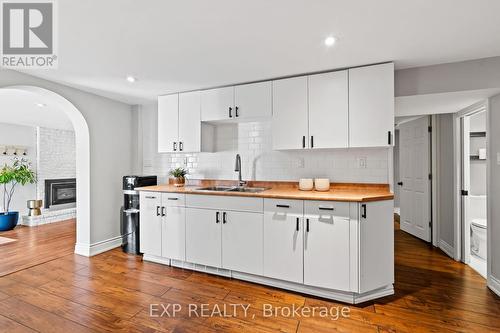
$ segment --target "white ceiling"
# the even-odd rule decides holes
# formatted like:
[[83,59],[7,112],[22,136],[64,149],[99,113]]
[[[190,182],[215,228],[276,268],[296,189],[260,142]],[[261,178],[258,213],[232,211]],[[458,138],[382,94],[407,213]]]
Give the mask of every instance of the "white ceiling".
[[483,100],[500,93],[500,88],[496,88],[494,89],[488,89],[465,91],[444,93],[396,97],[395,102],[395,116],[400,117],[435,114],[454,113]]
[[[68,116],[61,110],[45,100],[41,101],[39,96],[35,94],[21,91],[16,89],[5,89],[0,89],[0,122],[7,123],[30,126],[36,127],[36,126],[69,130],[73,130],[73,126]],[[36,105],[42,102],[47,106],[41,107]]]
[[[246,0],[150,0],[146,1],[128,0],[58,0],[59,22],[59,69],[29,72],[34,75],[63,83],[133,104],[155,99],[159,94],[217,86],[316,71],[395,60],[396,69],[487,57],[500,55],[500,26],[499,22],[500,0],[376,0]],[[323,42],[327,35],[335,35],[339,39],[334,47],[327,49]],[[127,74],[135,75],[139,80],[132,85],[124,80]]]

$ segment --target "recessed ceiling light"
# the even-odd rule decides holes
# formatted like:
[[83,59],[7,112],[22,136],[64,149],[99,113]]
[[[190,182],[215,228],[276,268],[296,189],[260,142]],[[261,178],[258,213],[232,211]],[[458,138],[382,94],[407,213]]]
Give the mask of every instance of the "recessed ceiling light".
[[324,42],[326,46],[328,46],[329,47],[334,45],[336,41],[336,38],[332,36],[330,36],[326,38]]
[[131,83],[133,83],[137,81],[137,80],[134,76],[128,75],[126,78],[127,81]]
[[46,106],[46,104],[42,103],[37,103],[36,105],[41,108]]

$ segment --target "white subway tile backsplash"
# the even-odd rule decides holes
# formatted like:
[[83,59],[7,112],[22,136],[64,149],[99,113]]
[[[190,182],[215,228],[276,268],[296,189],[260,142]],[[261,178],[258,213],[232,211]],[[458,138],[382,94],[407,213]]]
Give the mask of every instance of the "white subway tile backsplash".
[[[238,174],[234,170],[235,154],[240,153],[242,160],[242,178],[249,180],[287,180],[296,181],[300,178],[308,178],[325,177],[337,182],[389,183],[388,166],[389,148],[370,148],[282,151],[272,151],[271,123],[268,121],[217,125],[215,131],[215,153],[157,154],[153,158],[145,155],[144,172],[150,174],[156,174],[160,177],[160,181],[166,181],[168,172],[173,167],[187,167],[191,178],[236,179]],[[366,168],[358,168],[358,157],[366,157]]]

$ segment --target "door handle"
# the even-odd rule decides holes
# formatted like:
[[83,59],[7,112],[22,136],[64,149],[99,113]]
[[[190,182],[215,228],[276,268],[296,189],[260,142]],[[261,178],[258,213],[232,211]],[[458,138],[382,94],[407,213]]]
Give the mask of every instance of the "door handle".
[[306,219],[306,232],[309,232],[310,228],[309,227],[309,219]]
[[232,107],[229,107],[229,118],[232,118]]
[[397,185],[402,186],[403,186],[403,182],[398,182]]
[[313,137],[312,135],[310,140],[311,142],[311,148],[315,147],[314,146],[314,142]]
[[238,111],[239,107],[237,106],[235,106],[235,117],[239,117]]
[[306,139],[304,135],[302,139],[302,145],[304,149],[305,147],[305,139]]
[[226,224],[227,222],[227,213],[225,212],[223,212],[223,224]]
[[173,151],[176,151],[177,149],[177,142],[174,142],[173,145]]
[[179,151],[183,151],[183,142],[179,142]]
[[461,190],[461,195],[464,196],[468,196],[469,194],[468,190]]
[[361,208],[362,210],[361,217],[366,219],[367,217],[367,209],[366,204],[362,204]]
[[161,207],[161,216],[166,216],[165,207]]
[[216,223],[219,223],[220,221],[220,213],[218,212],[216,212]]
[[160,206],[156,206],[156,216],[160,216],[161,215],[160,212]]
[[297,217],[296,220],[296,231],[299,231],[299,217]]

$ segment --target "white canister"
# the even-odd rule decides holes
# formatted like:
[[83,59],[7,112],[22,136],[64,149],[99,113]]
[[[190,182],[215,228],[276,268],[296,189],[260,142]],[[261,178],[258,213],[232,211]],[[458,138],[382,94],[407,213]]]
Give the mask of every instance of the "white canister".
[[300,179],[299,182],[299,189],[303,191],[310,191],[312,190],[314,186],[313,185],[313,179]]
[[326,178],[316,178],[314,181],[315,190],[318,191],[329,191],[330,187],[330,180]]

